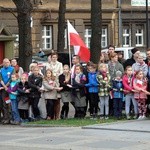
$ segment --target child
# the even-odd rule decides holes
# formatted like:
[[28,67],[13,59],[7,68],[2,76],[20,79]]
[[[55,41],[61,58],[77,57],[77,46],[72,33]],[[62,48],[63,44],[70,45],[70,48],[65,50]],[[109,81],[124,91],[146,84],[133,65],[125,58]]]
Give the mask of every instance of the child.
[[[100,100],[100,119],[104,119],[105,116],[105,119],[108,119],[109,109],[109,94],[111,86],[110,85],[110,75],[107,68],[107,65],[103,63],[102,62],[99,66],[99,70],[97,76],[97,80],[99,84],[99,93],[98,93]],[[105,109],[105,114],[104,112]]]
[[85,112],[86,100],[85,93],[86,95],[85,87],[86,81],[86,77],[83,73],[82,66],[80,65],[76,65],[75,68],[75,74],[73,80],[72,78],[73,84],[72,82],[73,89],[72,91],[73,97],[75,104],[76,109],[76,113],[75,117],[80,118],[84,118],[85,116]]
[[40,118],[40,114],[38,106],[39,101],[41,94],[41,90],[40,92],[42,85],[42,77],[40,73],[39,67],[38,66],[34,66],[33,68],[33,72],[30,76],[29,74],[28,82],[30,89],[30,93],[29,95],[32,109],[34,117],[35,120],[39,120]]
[[145,89],[147,89],[147,81],[146,77],[145,77],[143,72],[140,70],[141,71],[137,71],[135,75],[135,78],[133,82],[133,86],[134,88],[137,92],[134,93],[134,97],[136,100],[138,104],[139,117],[138,120],[145,119],[146,119],[146,115],[145,117],[146,111],[146,103],[147,95],[149,95],[150,93],[150,92],[149,92]]
[[29,108],[29,97],[30,89],[28,83],[28,75],[24,73],[23,75],[22,73],[21,80],[18,84],[18,107],[20,116],[22,120],[22,122],[28,122],[29,116],[29,112],[28,114]]
[[10,123],[15,125],[19,125],[21,120],[20,119],[19,110],[18,112],[18,108],[17,93],[18,95],[17,91],[18,85],[17,86],[18,82],[18,75],[16,74],[12,74],[11,76],[11,80],[10,85],[7,89],[8,94],[9,92],[9,97],[11,101],[12,116],[13,120],[11,121],[10,122]]
[[138,57],[137,62],[132,65],[132,69],[134,74],[136,74],[137,71],[142,70],[144,74],[145,78],[147,76],[148,70],[148,66],[144,61],[144,59],[143,54],[140,53]]
[[63,75],[62,73],[59,77],[60,88],[61,87],[63,88],[61,92],[61,97],[63,104],[61,112],[61,114],[60,118],[62,119],[66,119],[68,118],[69,106],[69,102],[73,102],[70,100],[72,99],[71,96],[71,90],[67,85],[67,84],[71,84],[71,75],[69,70],[69,66],[68,65],[64,65],[63,70]]
[[58,87],[52,72],[49,68],[48,70],[47,68],[45,77],[43,81],[43,86],[44,90],[43,95],[47,103],[46,104],[47,116],[47,120],[51,120],[54,119],[55,114],[54,113],[54,102],[57,101],[57,91],[62,89]]
[[130,112],[129,114],[131,105],[131,99],[134,107],[134,117],[132,118],[136,119],[138,115],[138,109],[137,102],[134,97],[134,92],[136,92],[136,90],[134,90],[133,85],[133,80],[134,76],[133,78],[132,68],[131,66],[127,66],[125,72],[124,76],[123,77],[123,82],[125,97],[126,97],[125,100],[125,110],[126,116],[128,120],[131,119]]
[[89,68],[88,79],[88,83],[84,86],[88,87],[88,89],[90,97],[90,114],[93,114],[93,118],[96,118],[97,117],[98,103],[99,99],[98,94],[98,85],[99,85],[97,80],[96,78],[97,74],[96,70],[97,68],[96,64],[91,64],[91,67]]
[[114,107],[114,116],[118,119],[120,119],[122,114],[122,107],[123,95],[124,97],[123,92],[123,88],[122,77],[122,73],[121,71],[117,71],[116,73],[116,77],[112,80],[113,97]]

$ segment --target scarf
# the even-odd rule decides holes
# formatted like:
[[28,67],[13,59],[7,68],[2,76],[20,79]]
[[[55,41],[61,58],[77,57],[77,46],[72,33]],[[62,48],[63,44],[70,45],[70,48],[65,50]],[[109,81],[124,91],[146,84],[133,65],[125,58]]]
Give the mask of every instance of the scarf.
[[78,73],[80,74],[76,74],[75,79],[75,80],[78,84],[79,82],[80,84],[81,78],[82,73]]

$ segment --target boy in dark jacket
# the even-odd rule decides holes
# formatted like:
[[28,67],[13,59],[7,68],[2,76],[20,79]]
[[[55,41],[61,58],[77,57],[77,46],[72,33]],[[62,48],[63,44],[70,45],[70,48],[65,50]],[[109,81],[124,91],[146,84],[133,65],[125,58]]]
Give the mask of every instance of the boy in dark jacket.
[[122,108],[123,94],[123,88],[122,77],[122,73],[121,71],[117,71],[116,73],[116,77],[112,80],[113,97],[114,107],[114,115],[117,119],[121,119],[120,118],[122,114]]
[[41,96],[42,79],[42,77],[39,72],[40,71],[38,66],[35,66],[33,69],[33,73],[29,76],[28,81],[29,86],[31,90],[30,89],[30,93],[29,95],[32,109],[34,117],[36,120],[40,119],[40,114],[38,106],[39,100]]

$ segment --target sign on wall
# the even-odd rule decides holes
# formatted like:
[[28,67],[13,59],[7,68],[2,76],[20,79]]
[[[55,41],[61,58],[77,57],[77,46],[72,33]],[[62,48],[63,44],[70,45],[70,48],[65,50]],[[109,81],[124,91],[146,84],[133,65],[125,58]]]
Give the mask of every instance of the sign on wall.
[[[146,0],[131,0],[131,6],[146,6]],[[150,6],[150,0],[148,0],[148,6]]]

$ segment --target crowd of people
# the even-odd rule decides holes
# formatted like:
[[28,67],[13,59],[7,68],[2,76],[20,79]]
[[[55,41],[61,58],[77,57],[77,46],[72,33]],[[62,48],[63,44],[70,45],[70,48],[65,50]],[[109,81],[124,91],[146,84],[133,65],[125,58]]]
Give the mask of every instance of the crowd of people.
[[[126,118],[131,120],[131,118],[140,120],[145,119],[149,113],[150,99],[149,85],[150,81],[150,49],[147,50],[147,58],[145,61],[143,56],[137,48],[131,49],[132,57],[127,60],[124,60],[121,53],[115,53],[115,47],[111,45],[108,48],[108,53],[101,53],[99,64],[95,64],[92,62],[88,62],[86,66],[82,66],[79,56],[75,55],[72,58],[72,65],[71,69],[66,63],[64,66],[59,62],[57,53],[52,53],[48,58],[44,71],[39,67],[37,62],[32,62],[29,67],[30,72],[24,72],[22,68],[17,63],[16,59],[9,60],[8,58],[4,58],[2,67],[0,70],[0,121],[4,124],[9,124],[9,123],[18,125],[22,122],[34,121],[42,119],[52,120],[67,119],[69,111],[69,103],[71,103],[75,111],[74,118],[84,118],[89,110],[89,112],[91,119],[109,119],[110,115],[118,119],[122,117],[122,113],[124,108]],[[61,108],[60,102],[63,103]]]

